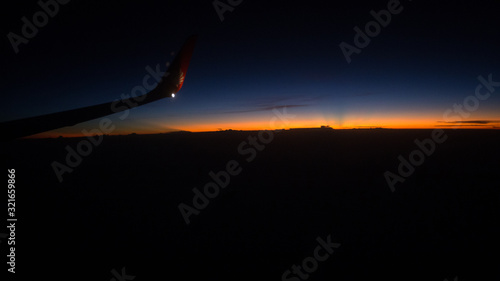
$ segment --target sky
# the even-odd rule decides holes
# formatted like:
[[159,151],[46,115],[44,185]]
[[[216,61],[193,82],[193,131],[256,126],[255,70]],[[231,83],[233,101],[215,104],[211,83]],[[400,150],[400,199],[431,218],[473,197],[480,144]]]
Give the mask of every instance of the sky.
[[[368,128],[445,128],[455,126],[466,128],[500,128],[500,87],[481,100],[475,96],[479,76],[500,82],[500,21],[494,1],[473,2],[469,1],[351,1],[344,3],[325,1],[293,3],[262,1],[218,1],[219,10],[225,5],[236,4],[223,13],[223,22],[212,1],[145,1],[113,3],[97,1],[72,0],[58,6],[58,11],[39,27],[35,35],[14,46],[9,34],[23,35],[23,16],[32,22],[34,15],[43,9],[37,1],[17,1],[4,15],[2,51],[2,106],[0,122],[56,112],[112,101],[130,93],[148,73],[146,67],[166,69],[166,63],[172,61],[186,39],[196,33],[198,38],[183,87],[174,99],[164,99],[131,110],[127,118],[121,120],[118,113],[110,116],[115,129],[110,134],[159,133],[181,130],[192,131],[251,130],[329,126],[335,129]],[[393,13],[385,25],[374,25],[369,42],[350,55],[350,64],[340,46],[342,42],[355,47],[356,26],[362,31],[375,18],[370,12],[392,9]],[[85,129],[100,128],[99,119],[36,135],[38,137],[77,136]],[[294,116],[287,124],[273,123],[273,108]],[[488,91],[484,85],[480,92],[485,97]],[[456,111],[456,106],[462,106],[462,115]]]

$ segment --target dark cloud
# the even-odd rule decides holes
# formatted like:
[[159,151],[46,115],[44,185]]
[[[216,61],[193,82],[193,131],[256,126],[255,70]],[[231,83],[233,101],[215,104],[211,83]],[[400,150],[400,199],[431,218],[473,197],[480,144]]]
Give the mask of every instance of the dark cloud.
[[451,127],[449,126],[458,127],[485,127],[496,128],[495,126],[489,125],[470,124],[459,124],[457,125],[435,125],[435,127]]
[[285,105],[281,105],[269,106],[258,107],[250,109],[244,109],[221,112],[226,114],[239,113],[257,112],[262,111],[267,111],[275,109],[290,108],[302,107],[306,107],[310,105],[304,104],[289,104]]
[[500,123],[500,120],[473,120],[469,121],[447,121],[449,122],[443,121],[438,121],[438,123],[455,124],[491,124]]
[[297,96],[292,96],[288,97],[276,97],[260,98],[246,102],[246,103],[237,105],[231,110],[222,111],[216,114],[230,114],[245,113],[254,112],[269,111],[274,109],[291,108],[306,107],[311,106],[315,102],[321,99],[323,97]]
[[493,124],[497,125],[500,124],[500,120],[470,120],[466,121],[437,121],[437,123],[443,124],[441,125],[435,125],[435,127],[452,127],[450,126],[457,127],[476,127],[495,128],[499,128],[498,126],[494,126]]

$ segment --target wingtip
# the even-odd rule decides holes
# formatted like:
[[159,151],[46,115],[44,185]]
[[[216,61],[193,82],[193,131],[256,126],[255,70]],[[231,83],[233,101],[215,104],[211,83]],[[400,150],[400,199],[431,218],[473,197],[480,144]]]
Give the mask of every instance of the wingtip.
[[190,62],[198,36],[195,34],[189,37],[185,42],[179,53],[175,59],[172,65],[169,69],[169,73],[178,73],[179,77],[179,83],[175,93],[179,91],[182,87],[184,82],[185,77],[187,73]]

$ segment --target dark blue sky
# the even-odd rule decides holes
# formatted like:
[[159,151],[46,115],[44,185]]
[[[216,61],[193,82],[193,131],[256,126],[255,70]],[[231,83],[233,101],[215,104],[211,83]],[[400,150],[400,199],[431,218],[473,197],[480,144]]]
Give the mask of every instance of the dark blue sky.
[[[169,130],[265,129],[272,115],[271,108],[277,106],[289,106],[288,111],[297,115],[292,127],[329,125],[339,128],[365,126],[398,127],[399,122],[409,127],[430,126],[441,120],[443,112],[473,93],[478,83],[477,77],[492,74],[495,81],[500,81],[499,19],[494,1],[475,2],[463,1],[400,1],[403,12],[392,16],[391,22],[358,54],[352,55],[352,62],[348,64],[338,45],[343,41],[353,45],[354,26],[364,29],[365,24],[373,19],[369,11],[387,9],[387,1],[354,1],[338,4],[330,1],[294,3],[270,3],[266,1],[244,1],[231,12],[226,12],[222,23],[210,1],[152,1],[109,3],[73,0],[60,7],[59,12],[26,44],[20,44],[18,55],[14,51],[7,36],[10,31],[21,35],[22,17],[32,18],[33,14],[41,9],[36,1],[21,1],[4,16],[6,20],[3,45],[3,101],[0,120],[4,121],[81,107],[114,100],[141,83],[146,72],[145,67],[160,64],[165,71],[165,62],[170,61],[189,35],[198,33],[199,37],[183,89],[174,100],[163,100],[134,109],[124,121],[112,116],[117,128],[115,133],[142,132],[161,132]],[[500,121],[500,89],[475,110],[467,120]],[[77,134],[83,128],[96,127],[96,121],[90,121],[74,127],[58,130],[55,134]]]

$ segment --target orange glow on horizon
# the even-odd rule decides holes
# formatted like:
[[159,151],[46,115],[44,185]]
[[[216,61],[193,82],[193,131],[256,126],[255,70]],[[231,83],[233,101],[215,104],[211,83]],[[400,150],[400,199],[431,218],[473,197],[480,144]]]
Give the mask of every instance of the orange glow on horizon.
[[[152,134],[165,133],[177,131],[204,132],[224,130],[235,130],[250,131],[301,128],[318,128],[322,126],[329,126],[333,129],[366,129],[373,128],[396,129],[434,129],[438,128],[447,129],[499,129],[500,127],[489,125],[444,125],[438,122],[433,118],[423,119],[409,118],[405,119],[399,118],[375,118],[371,119],[363,118],[354,118],[344,121],[342,125],[328,123],[322,118],[317,119],[292,119],[288,124],[284,124],[277,119],[273,121],[252,121],[212,122],[193,124],[182,122],[173,129],[169,129],[164,125],[158,125],[155,129],[141,127],[116,129],[108,135],[127,135],[132,133],[141,134]],[[56,138],[60,136],[65,137],[84,137],[85,135],[78,130],[77,131],[66,128],[42,133],[28,137],[26,138]]]

